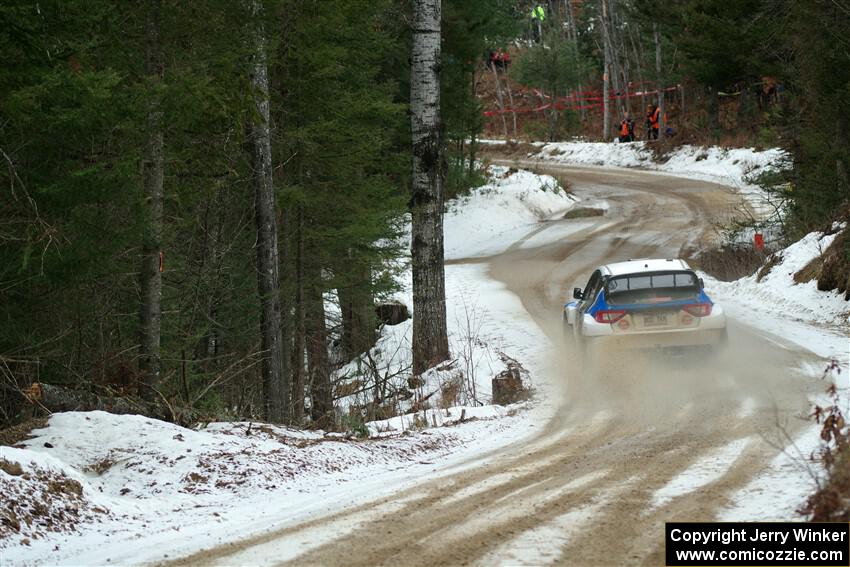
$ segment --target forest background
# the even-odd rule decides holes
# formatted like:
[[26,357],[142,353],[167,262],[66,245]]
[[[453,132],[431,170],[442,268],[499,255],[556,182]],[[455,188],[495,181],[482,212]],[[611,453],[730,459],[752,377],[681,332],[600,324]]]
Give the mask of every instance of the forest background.
[[[410,94],[411,6],[403,0],[127,2],[52,0],[3,3],[0,13],[0,249],[0,423],[20,421],[27,408],[25,390],[34,382],[163,404],[177,421],[208,415],[236,418],[266,417],[303,426],[339,427],[332,370],[372,346],[379,321],[375,308],[397,288],[395,276],[408,254],[400,239],[410,204]],[[646,104],[660,104],[667,118],[658,148],[683,143],[784,147],[794,159],[788,169],[760,182],[788,207],[783,229],[788,240],[849,217],[850,118],[843,106],[850,90],[850,8],[841,0],[674,0],[570,0],[535,3],[517,0],[444,0],[442,21],[441,104],[447,199],[483,182],[478,139],[485,132],[513,139],[613,139],[623,112],[630,110],[641,130]],[[264,308],[271,295],[258,292],[257,249],[265,241],[257,228],[264,179],[275,224],[277,324],[285,389],[271,393],[264,379]],[[840,243],[841,267],[824,285],[847,289],[850,243]],[[489,66],[489,53],[499,48],[512,54],[512,64],[501,72]],[[537,3],[546,9],[544,21],[530,16]],[[268,145],[258,144],[265,125]],[[269,168],[258,167],[265,150]]]

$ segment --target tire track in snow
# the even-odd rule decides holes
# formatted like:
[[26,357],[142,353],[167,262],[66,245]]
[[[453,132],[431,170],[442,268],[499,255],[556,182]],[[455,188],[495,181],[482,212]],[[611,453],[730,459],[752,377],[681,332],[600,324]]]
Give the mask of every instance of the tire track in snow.
[[[507,553],[502,546],[532,544],[572,519],[581,523],[564,539],[546,544],[553,561],[581,565],[663,564],[663,521],[668,520],[710,520],[771,461],[778,451],[760,437],[776,412],[805,412],[808,400],[798,378],[787,371],[806,355],[780,348],[740,325],[736,326],[729,363],[663,370],[631,360],[609,360],[610,371],[588,377],[572,364],[561,335],[560,307],[569,290],[597,265],[626,257],[675,256],[683,247],[706,243],[714,236],[711,223],[729,212],[736,197],[719,185],[629,171],[608,172],[546,166],[546,172],[571,176],[577,191],[587,191],[612,203],[609,214],[616,224],[595,231],[569,232],[562,240],[534,248],[519,245],[498,256],[474,261],[489,264],[491,274],[514,292],[551,342],[553,367],[563,369],[547,379],[566,382],[566,394],[554,419],[541,428],[538,442],[510,446],[461,471],[423,481],[422,485],[382,500],[238,544],[240,551],[274,540],[280,550],[297,541],[318,541],[303,553],[276,557],[278,562],[290,557],[292,565],[458,565]],[[749,444],[719,475],[697,489],[653,507],[653,496],[718,450],[744,438]],[[233,555],[232,547],[193,556],[197,565]],[[790,421],[785,433],[796,436],[803,424]],[[749,404],[752,414],[741,415]]]

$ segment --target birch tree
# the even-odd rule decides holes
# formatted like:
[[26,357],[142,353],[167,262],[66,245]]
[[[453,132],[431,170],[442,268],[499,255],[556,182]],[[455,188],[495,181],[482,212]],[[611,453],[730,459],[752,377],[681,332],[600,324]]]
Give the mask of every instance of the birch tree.
[[[607,0],[600,0],[601,10],[601,22],[603,46],[603,134],[602,132],[603,141],[608,141],[610,137],[610,98],[611,78],[613,63],[610,36],[610,30]],[[616,70],[613,75],[616,76]]]
[[413,372],[419,374],[436,363],[449,358],[446,318],[444,268],[443,219],[443,188],[444,162],[440,126],[440,85],[439,80],[441,25],[441,0],[414,0],[413,29],[413,42],[411,58],[411,123],[413,156],[412,177],[412,233],[411,248],[413,283]]
[[[616,19],[613,2],[609,2],[609,0],[602,0],[601,4],[604,59],[607,70],[609,85],[609,89],[611,86],[618,97],[623,96],[623,91],[621,77],[622,68],[617,47],[618,46],[617,31],[615,23]],[[614,106],[618,116],[623,112],[623,98],[616,98]]]
[[163,57],[160,33],[160,20],[161,2],[157,0],[146,7],[145,24],[145,73],[148,84],[148,99],[146,111],[146,137],[142,170],[144,198],[145,230],[142,247],[142,263],[140,277],[141,297],[140,312],[141,334],[141,348],[139,365],[142,376],[142,397],[153,399],[160,382],[161,368],[160,344],[161,340],[163,193],[164,173],[163,146],[164,145],[160,88],[163,77]]
[[657,23],[653,22],[653,35],[655,47],[656,84],[658,95],[659,119],[659,138],[664,138],[666,126],[665,123],[665,106],[664,102],[665,86],[663,82],[662,57],[661,50],[661,45]]
[[276,201],[273,180],[269,107],[269,85],[267,64],[265,31],[263,23],[263,8],[260,0],[252,0],[251,7],[252,18],[253,62],[251,81],[254,97],[255,112],[250,129],[250,139],[253,162],[253,181],[255,193],[255,218],[257,234],[256,247],[256,266],[261,313],[262,382],[266,418],[273,422],[283,422],[288,416],[288,405],[287,400],[290,389],[287,376],[283,373],[283,349],[281,323],[278,240],[277,236]]

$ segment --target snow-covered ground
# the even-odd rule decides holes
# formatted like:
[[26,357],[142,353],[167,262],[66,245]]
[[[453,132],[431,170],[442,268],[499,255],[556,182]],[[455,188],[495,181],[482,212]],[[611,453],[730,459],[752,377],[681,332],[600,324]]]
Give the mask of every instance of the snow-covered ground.
[[555,179],[549,176],[492,165],[489,170],[493,180],[486,185],[475,189],[467,196],[459,198],[449,203],[444,221],[445,241],[445,256],[447,260],[485,256],[500,253],[527,233],[533,225],[564,211],[578,200],[563,190]]
[[[835,360],[839,370],[827,372],[827,378],[838,387],[845,397],[850,396],[850,303],[838,292],[817,290],[815,281],[795,283],[794,275],[825,250],[838,235],[813,232],[776,254],[779,260],[761,280],[756,273],[729,283],[723,282],[702,274],[711,297],[721,302],[729,315],[767,333],[801,346],[822,358],[823,366],[803,365],[799,373],[814,379],[824,375],[826,361]],[[822,475],[822,469],[810,461],[810,456],[817,453],[821,445],[820,426],[813,424],[793,439],[789,440],[784,450],[771,461],[763,473],[741,488],[718,519],[722,521],[779,521],[794,517],[807,496],[812,493],[815,479]],[[811,403],[824,406],[830,402],[822,395],[812,397]]]
[[249,535],[292,516],[326,512],[336,500],[352,501],[378,496],[392,484],[433,474],[434,461],[446,465],[459,461],[467,444],[485,450],[523,436],[528,413],[486,421],[470,421],[462,427],[434,429],[387,440],[339,441],[322,436],[272,426],[243,423],[214,424],[197,431],[139,416],[118,416],[102,412],[78,412],[53,415],[49,426],[25,444],[26,448],[0,447],[1,483],[4,501],[0,564],[133,564],[165,559],[161,549],[184,553],[243,534]]
[[[184,553],[262,531],[272,524],[328,511],[335,501],[353,504],[374,498],[484,452],[533,434],[535,423],[546,422],[552,410],[544,390],[540,403],[491,406],[490,380],[511,358],[524,365],[523,379],[534,388],[533,377],[541,372],[547,341],[515,296],[487,276],[485,265],[456,263],[446,266],[448,321],[451,345],[456,358],[448,369],[431,369],[409,402],[419,401],[422,412],[365,424],[371,439],[340,439],[338,434],[298,431],[264,424],[212,423],[195,431],[141,416],[119,416],[101,412],[76,412],[53,415],[46,429],[34,431],[35,437],[14,448],[0,446],[0,500],[10,508],[0,510],[0,556],[3,564],[106,564],[137,563],[164,560],[162,549]],[[576,201],[550,177],[493,167],[493,182],[448,205],[445,248],[452,259],[502,252],[537,222],[567,209]],[[411,320],[383,328],[379,342],[370,354],[380,371],[403,386],[409,376]],[[411,306],[410,273],[403,274],[400,300]],[[340,370],[355,378],[365,365],[363,359]],[[461,381],[451,400],[442,397],[449,381]]]
[[[534,224],[563,212],[576,201],[549,177],[493,167],[493,182],[448,205],[445,223],[448,264],[446,268],[448,320],[454,363],[428,372],[402,410],[419,401],[424,411],[365,424],[371,438],[346,440],[334,435],[246,423],[211,424],[196,431],[138,416],[116,416],[100,412],[53,415],[48,426],[18,448],[0,447],[0,501],[12,506],[0,510],[0,563],[95,564],[141,563],[165,559],[162,550],[183,553],[263,531],[270,525],[317,516],[343,501],[352,505],[386,495],[425,476],[432,478],[475,455],[530,436],[554,411],[544,383],[533,379],[545,371],[547,341],[513,294],[488,277],[485,264],[457,261],[502,252],[532,230]],[[834,238],[813,233],[784,252],[783,259],[760,283],[752,276],[729,284],[706,278],[709,291],[733,317],[755,310],[760,314],[746,321],[848,366],[847,305],[838,295],[819,292],[810,284],[793,284],[791,276]],[[744,190],[748,173],[770,167],[781,155],[774,151],[684,149],[665,164],[644,163],[640,144],[562,144],[543,147],[542,158],[587,165],[639,166],[724,183]],[[792,512],[812,485],[790,456],[780,455],[764,474],[742,489],[730,508],[729,518],[754,519],[762,508]],[[411,326],[409,322],[383,328],[379,342],[369,355],[339,371],[354,381],[362,377],[371,361],[401,388],[409,375]],[[696,464],[654,496],[658,505],[720,475],[747,445],[745,439]],[[490,378],[505,368],[505,356],[523,364],[526,381],[538,390],[537,402],[504,407],[491,405]],[[594,502],[558,520],[537,535],[546,539],[572,522],[589,519]],[[803,452],[818,443],[814,426],[797,441]],[[409,273],[398,298],[410,307]],[[778,484],[789,488],[781,495],[770,489]],[[354,396],[345,402],[350,407],[363,402]]]
[[818,291],[814,280],[802,283],[795,283],[794,275],[825,250],[837,236],[837,232],[829,235],[819,232],[813,232],[775,255],[782,259],[760,279],[754,274],[733,282],[722,282],[709,278],[713,289],[729,301],[752,310],[773,313],[781,313],[784,318],[792,318],[797,321],[814,324],[820,327],[827,325],[838,328],[850,326],[850,303],[844,300],[843,294],[835,291]]
[[[483,264],[457,262],[462,259],[499,254],[528,233],[540,222],[563,213],[577,202],[576,198],[562,189],[553,177],[491,165],[489,171],[491,182],[448,204],[444,222],[446,265],[447,322],[449,330],[450,349],[456,359],[426,372],[410,398],[397,401],[397,412],[402,413],[419,406],[424,398],[431,409],[458,406],[456,412],[466,411],[466,415],[498,415],[502,410],[491,405],[491,377],[506,369],[506,361],[515,360],[524,366],[529,359],[525,349],[516,346],[518,335],[530,344],[541,337],[535,325],[528,326],[528,318],[518,299],[490,279]],[[383,327],[376,346],[338,371],[335,379],[346,378],[352,385],[374,383],[377,368],[380,380],[387,380],[391,389],[404,389],[410,375],[412,319],[399,324]],[[418,414],[367,424],[371,435],[383,435],[411,429],[411,424],[424,423],[426,414]],[[412,277],[408,270],[398,278],[402,289],[393,299],[412,307]],[[369,403],[371,392],[362,392],[342,400],[343,407],[363,407]],[[444,412],[432,411],[426,415],[429,425],[455,419]],[[524,377],[530,381],[536,373],[528,372]]]
[[538,158],[565,164],[602,167],[617,167],[638,168],[658,171],[689,178],[713,182],[734,188],[745,197],[757,212],[772,212],[772,208],[766,202],[764,193],[751,182],[761,173],[778,169],[786,165],[787,155],[781,150],[776,148],[759,151],[752,148],[727,148],[684,145],[676,148],[662,161],[654,161],[651,143],[644,142],[620,143],[583,142],[576,141],[542,144],[538,153],[531,155]]

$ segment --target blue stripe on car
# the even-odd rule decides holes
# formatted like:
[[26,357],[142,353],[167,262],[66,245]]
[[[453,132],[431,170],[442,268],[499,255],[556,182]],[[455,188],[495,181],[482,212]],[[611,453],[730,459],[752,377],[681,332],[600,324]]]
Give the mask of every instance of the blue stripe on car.
[[[666,307],[680,307],[686,305],[695,303],[693,299],[688,299],[647,304],[618,304],[610,307],[605,298],[605,292],[604,290],[598,294],[596,299],[587,312],[590,315],[595,318],[596,313],[601,310],[617,309],[618,310],[637,311],[661,308]],[[697,299],[697,303],[708,303],[713,305],[713,301],[705,294],[704,290],[700,290]]]

